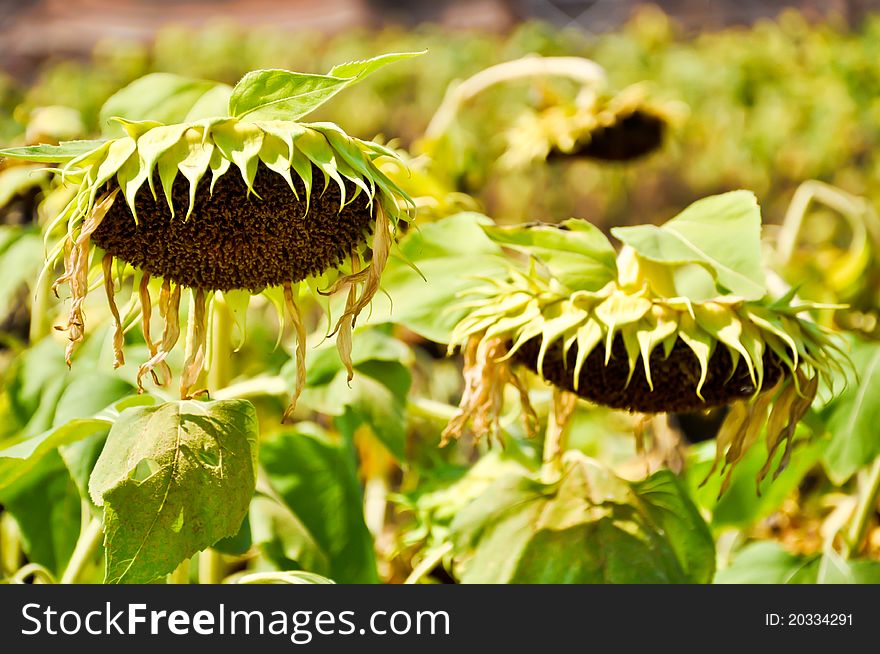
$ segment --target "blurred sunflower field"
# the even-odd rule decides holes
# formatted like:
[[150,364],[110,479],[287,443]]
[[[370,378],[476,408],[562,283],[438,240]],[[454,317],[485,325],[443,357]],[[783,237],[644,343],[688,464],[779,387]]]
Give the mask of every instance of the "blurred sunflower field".
[[528,22],[505,34],[453,31],[438,26],[318,35],[216,24],[200,29],[166,26],[150,44],[104,40],[87,60],[47,60],[27,82],[0,73],[0,574],[17,583],[880,583],[880,15],[857,25],[809,22],[794,10],[749,26],[688,35],[658,9],[646,6],[619,30],[597,36]]

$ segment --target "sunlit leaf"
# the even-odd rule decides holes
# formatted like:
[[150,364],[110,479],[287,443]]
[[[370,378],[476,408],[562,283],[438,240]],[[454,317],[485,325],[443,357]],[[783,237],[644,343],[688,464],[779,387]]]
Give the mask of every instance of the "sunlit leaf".
[[255,488],[257,436],[256,414],[253,405],[240,399],[210,402],[181,401],[125,411],[115,423],[90,479],[89,491],[96,504],[104,507],[105,546],[107,554],[106,579],[107,583],[146,583],[173,571],[179,563],[224,537],[235,535],[246,513]]
[[761,226],[760,210],[754,194],[748,191],[734,191],[699,200],[662,226],[646,225],[612,228],[612,234],[626,244],[634,248],[641,257],[670,265],[701,264],[709,270],[723,289],[747,300],[758,300],[767,293],[762,265],[760,240]]
[[[123,126],[110,120],[119,117],[132,121],[153,120],[166,125],[185,121],[192,110],[202,103],[199,113],[206,110],[215,97],[224,91],[215,90],[227,86],[212,81],[195,79],[174,74],[159,72],[146,75],[132,82],[115,93],[102,106],[99,117],[99,125],[105,135],[116,137],[125,134]],[[213,94],[205,98],[208,93]]]
[[612,245],[599,229],[587,221],[571,219],[562,223],[562,228],[550,226],[483,227],[487,234],[497,243],[526,253],[542,262],[556,278],[572,290],[597,291],[616,278],[616,253]]

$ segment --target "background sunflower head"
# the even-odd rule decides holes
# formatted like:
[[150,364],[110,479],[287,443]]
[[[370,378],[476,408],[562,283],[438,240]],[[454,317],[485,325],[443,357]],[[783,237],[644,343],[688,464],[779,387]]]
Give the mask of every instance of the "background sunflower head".
[[846,359],[828,332],[805,313],[820,306],[798,301],[793,290],[776,299],[768,292],[761,263],[760,212],[753,193],[737,191],[700,200],[660,227],[650,225],[616,228],[611,231],[624,245],[619,254],[599,229],[584,220],[570,219],[559,226],[541,225],[485,229],[494,241],[528,257],[511,267],[506,278],[488,281],[467,299],[468,315],[455,327],[450,346],[465,348],[466,388],[459,412],[445,433],[455,437],[470,423],[492,426],[492,414],[500,410],[501,386],[516,376],[510,365],[518,362],[558,388],[596,403],[633,412],[654,413],[696,411],[722,405],[731,406],[718,438],[718,463],[735,464],[765,425],[770,459],[782,443],[790,442],[795,428],[816,395],[821,379],[841,371]]
[[523,112],[506,134],[506,148],[500,162],[508,168],[520,168],[539,161],[562,157],[583,157],[603,161],[631,161],[649,154],[662,146],[669,129],[680,122],[687,110],[679,103],[650,100],[646,84],[634,84],[616,93],[586,87],[573,101],[556,103],[539,110]]

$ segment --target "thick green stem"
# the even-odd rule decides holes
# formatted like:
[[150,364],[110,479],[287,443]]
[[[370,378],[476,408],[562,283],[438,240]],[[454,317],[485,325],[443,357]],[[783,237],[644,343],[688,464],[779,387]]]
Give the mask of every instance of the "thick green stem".
[[861,490],[856,508],[846,536],[843,553],[846,558],[850,558],[858,552],[864,539],[871,516],[875,513],[880,492],[880,455],[874,461],[871,467],[864,476],[860,485]]
[[168,575],[168,584],[183,585],[189,584],[190,563],[190,559],[186,559],[180,563],[176,569],[172,573]]
[[81,532],[70,560],[60,580],[61,584],[70,584],[77,583],[84,571],[91,562],[95,552],[102,541],[103,533],[101,520],[93,517]]
[[213,315],[211,339],[210,366],[207,379],[209,392],[212,398],[219,391],[227,386],[231,378],[231,358],[233,351],[231,336],[233,325],[231,312],[226,303],[215,298]]
[[811,180],[801,184],[796,191],[789,205],[777,238],[776,252],[779,265],[784,266],[790,262],[809,207],[814,202],[822,204],[835,210],[847,220],[852,230],[851,252],[858,253],[869,236],[875,240],[880,238],[880,221],[870,204],[863,198],[849,194],[833,186],[815,180]]
[[199,553],[198,558],[198,576],[200,584],[218,584],[222,583],[224,575],[224,566],[222,558],[219,552],[211,548],[209,548]]
[[18,570],[22,562],[23,558],[21,545],[20,532],[17,524],[10,513],[0,513],[0,571],[3,577],[8,577]]

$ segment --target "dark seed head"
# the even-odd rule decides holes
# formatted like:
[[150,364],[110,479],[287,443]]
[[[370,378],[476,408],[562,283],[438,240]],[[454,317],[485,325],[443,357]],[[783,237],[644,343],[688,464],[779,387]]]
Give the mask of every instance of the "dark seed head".
[[[218,179],[211,195],[209,171],[198,185],[192,214],[185,220],[189,201],[189,181],[179,174],[173,183],[172,200],[175,210],[173,219],[157,173],[153,178],[157,196],[155,201],[146,183],[136,194],[137,224],[125,201],[119,196],[92,236],[93,241],[108,253],[154,276],[170,280],[183,286],[223,291],[238,289],[254,291],[288,282],[296,282],[339,266],[355,248],[365,243],[374,219],[367,195],[362,192],[340,211],[340,190],[332,179],[324,191],[324,173],[312,166],[313,186],[307,214],[304,185],[297,175],[292,175],[299,200],[281,176],[259,165],[251,194],[237,170],[232,169]],[[357,188],[346,180],[346,201],[354,196]]]
[[[681,339],[677,340],[668,358],[664,358],[663,347],[655,348],[649,357],[653,389],[648,385],[641,359],[636,360],[634,373],[628,385],[629,365],[622,337],[618,335],[613,341],[611,358],[606,366],[604,346],[597,346],[587,357],[579,375],[579,388],[575,392],[573,373],[576,363],[577,353],[574,347],[569,350],[567,360],[563,361],[562,342],[558,341],[551,346],[545,356],[542,374],[545,379],[558,387],[576,393],[584,399],[613,408],[646,413],[687,412],[707,409],[750,397],[755,391],[746,365],[741,358],[734,370],[731,357],[726,347],[718,346],[709,361],[707,376],[701,391],[704,400],[697,396],[696,390],[700,377],[700,361]],[[772,388],[783,375],[782,362],[768,348],[763,357],[764,370],[763,389]],[[513,356],[532,371],[537,372],[537,359],[540,348],[540,339],[536,338],[526,342]]]
[[[608,161],[628,161],[647,155],[662,145],[667,123],[662,118],[647,112],[637,110],[607,127],[601,128],[591,133],[589,139],[577,145],[572,153],[567,156],[581,156]],[[552,151],[549,157],[554,158],[567,155],[558,151]]]

